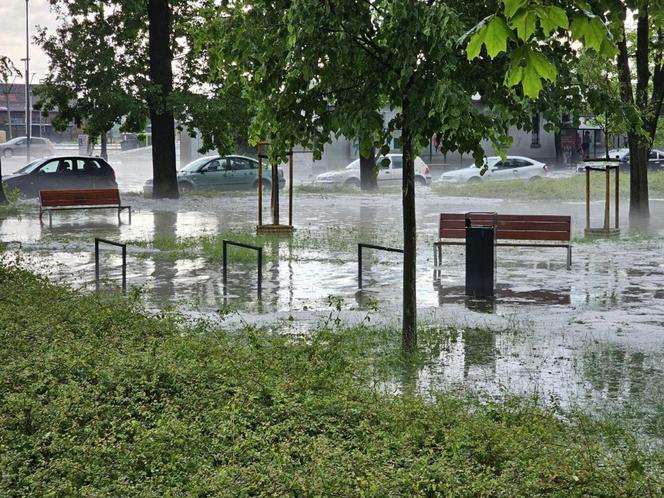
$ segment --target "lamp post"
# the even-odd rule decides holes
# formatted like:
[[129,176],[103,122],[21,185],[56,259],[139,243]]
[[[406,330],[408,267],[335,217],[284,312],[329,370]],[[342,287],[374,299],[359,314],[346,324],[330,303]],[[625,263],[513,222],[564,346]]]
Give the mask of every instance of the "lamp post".
[[30,151],[31,141],[31,122],[30,87],[29,56],[29,0],[26,0],[26,5],[25,9],[26,13],[26,57],[25,61],[26,65],[25,74],[25,103],[26,105],[25,118],[27,143],[26,148],[27,162],[29,163],[31,159]]

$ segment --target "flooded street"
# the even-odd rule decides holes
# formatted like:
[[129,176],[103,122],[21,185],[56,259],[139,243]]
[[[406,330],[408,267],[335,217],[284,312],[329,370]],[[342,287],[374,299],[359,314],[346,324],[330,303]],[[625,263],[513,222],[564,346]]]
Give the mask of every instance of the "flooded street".
[[[418,190],[418,300],[420,324],[441,327],[453,326],[461,329],[432,351],[430,363],[417,374],[422,390],[464,386],[498,396],[508,393],[530,394],[597,413],[618,414],[658,440],[664,436],[664,200],[653,200],[651,230],[647,235],[631,234],[625,225],[621,240],[582,240],[585,210],[582,202],[512,202],[501,200],[440,197],[423,188]],[[59,281],[94,291],[94,237],[128,243],[127,281],[130,288],[141,288],[150,307],[161,308],[171,305],[190,314],[222,321],[231,328],[246,323],[291,328],[301,332],[337,316],[344,325],[370,321],[371,325],[391,326],[398,335],[401,303],[401,255],[366,250],[362,292],[357,289],[357,243],[362,242],[397,248],[402,247],[400,194],[296,194],[294,212],[296,231],[292,239],[267,237],[253,241],[256,221],[256,196],[252,194],[221,194],[217,196],[191,196],[175,201],[155,201],[125,192],[124,202],[133,206],[132,224],[117,224],[115,213],[94,211],[53,214],[53,226],[39,225],[37,204],[26,207],[22,215],[0,220],[0,240],[8,244],[7,258],[21,257],[26,265]],[[566,251],[561,248],[497,248],[497,298],[490,302],[469,299],[464,296],[464,248],[444,247],[441,281],[434,280],[432,243],[436,240],[439,213],[472,211],[572,215],[573,224],[573,263],[571,271],[566,270]],[[236,249],[229,253],[228,286],[222,286],[221,239],[256,243],[264,248],[262,299],[258,302],[256,260],[252,251]],[[120,251],[110,246],[101,250],[101,271],[104,289],[117,290],[120,284]],[[593,206],[594,224],[601,224],[602,203]],[[628,206],[622,205],[625,221]]]

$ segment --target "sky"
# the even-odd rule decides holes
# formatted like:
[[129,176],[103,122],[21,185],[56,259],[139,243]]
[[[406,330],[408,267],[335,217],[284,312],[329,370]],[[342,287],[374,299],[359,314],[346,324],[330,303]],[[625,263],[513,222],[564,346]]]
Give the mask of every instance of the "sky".
[[[25,63],[19,59],[25,58],[26,49],[25,36],[25,0],[0,0],[0,55],[8,56],[23,74]],[[29,5],[30,55],[30,73],[35,74],[34,79],[35,83],[45,76],[48,70],[48,59],[35,43],[33,38],[37,33],[37,25],[51,29],[56,27],[55,16],[51,14],[48,0],[30,0]]]

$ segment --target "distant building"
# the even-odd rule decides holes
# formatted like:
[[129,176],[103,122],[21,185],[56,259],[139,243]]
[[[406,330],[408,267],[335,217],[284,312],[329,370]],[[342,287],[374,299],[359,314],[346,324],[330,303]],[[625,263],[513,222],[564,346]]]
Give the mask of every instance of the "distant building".
[[[0,130],[5,131],[6,140],[19,136],[26,136],[26,119],[25,86],[18,80],[14,83],[0,83]],[[41,112],[33,108],[31,114],[31,132],[32,136],[49,138],[52,142],[76,141],[78,134],[82,132],[72,124],[63,133],[53,130],[51,123],[54,113],[45,118],[41,116]],[[30,85],[30,92],[32,108],[39,99],[32,91],[40,85]]]

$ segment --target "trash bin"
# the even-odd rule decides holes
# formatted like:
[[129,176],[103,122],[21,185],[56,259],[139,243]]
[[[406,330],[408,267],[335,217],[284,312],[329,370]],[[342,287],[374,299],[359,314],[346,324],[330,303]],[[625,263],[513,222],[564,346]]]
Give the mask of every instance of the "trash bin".
[[496,213],[483,213],[481,217],[475,216],[475,222],[470,212],[466,217],[465,223],[466,227],[466,295],[479,298],[493,297],[495,286],[496,255],[495,250],[496,226]]

